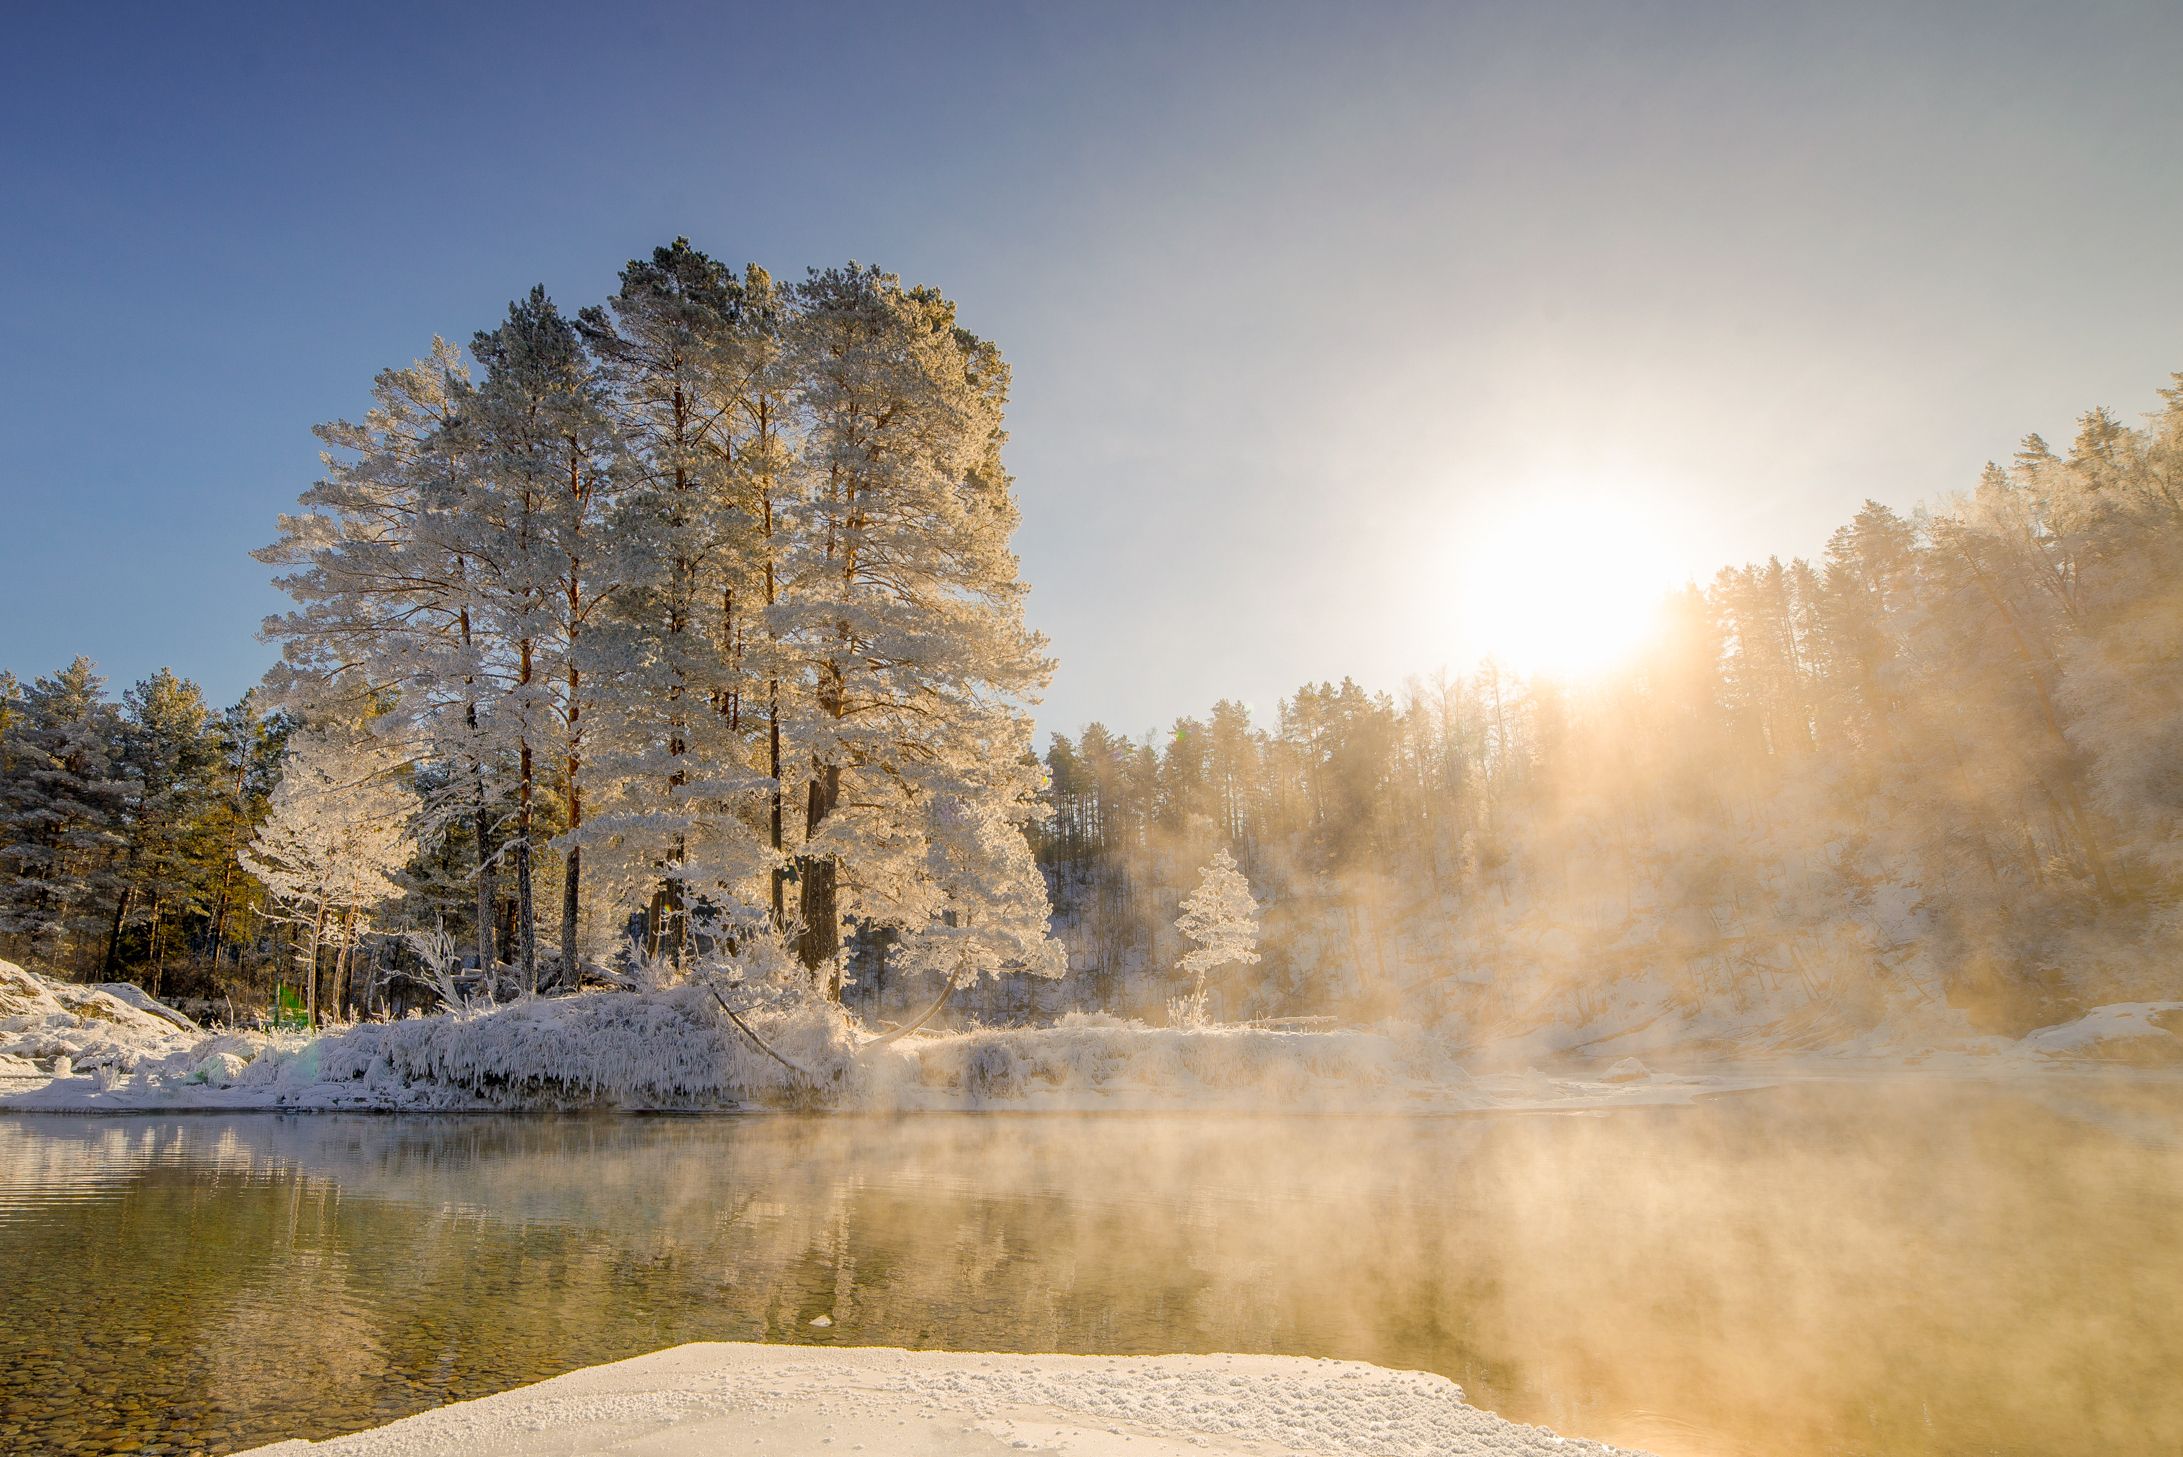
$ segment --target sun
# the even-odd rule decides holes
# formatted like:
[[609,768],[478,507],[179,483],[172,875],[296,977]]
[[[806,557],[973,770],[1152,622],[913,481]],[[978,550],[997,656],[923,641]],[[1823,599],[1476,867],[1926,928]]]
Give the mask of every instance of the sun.
[[1595,677],[1629,661],[1658,630],[1661,604],[1680,580],[1660,513],[1632,495],[1589,488],[1555,487],[1530,492],[1524,501],[1474,517],[1461,528],[1452,601],[1454,631],[1478,654],[1520,674],[1572,681]]

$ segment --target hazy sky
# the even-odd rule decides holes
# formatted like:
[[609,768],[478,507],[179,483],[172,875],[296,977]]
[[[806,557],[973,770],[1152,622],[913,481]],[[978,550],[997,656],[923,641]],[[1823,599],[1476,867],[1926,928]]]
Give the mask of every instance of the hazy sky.
[[1746,557],[1814,552],[1865,495],[1903,506],[1963,487],[2030,428],[2063,440],[2086,405],[2140,414],[2183,354],[2183,8],[1745,6],[1196,4],[816,7],[12,6],[0,78],[0,667],[42,674],[84,651],[119,685],[166,663],[232,700],[271,658],[255,627],[280,601],[248,555],[317,469],[313,421],[360,411],[374,370],[421,354],[435,330],[464,341],[537,280],[570,309],[609,293],[620,262],[676,235],[783,274],[854,257],[942,287],[1015,366],[1012,445],[1033,614],[1062,664],[1041,722],[1143,731],[1229,695],[1265,712],[1304,679],[1352,674],[1377,687],[1493,649],[1497,629],[1461,582],[1483,552],[1501,575],[1556,571],[1553,543],[1506,537],[1507,518],[1580,526],[1586,500],[1613,500],[1660,583]]

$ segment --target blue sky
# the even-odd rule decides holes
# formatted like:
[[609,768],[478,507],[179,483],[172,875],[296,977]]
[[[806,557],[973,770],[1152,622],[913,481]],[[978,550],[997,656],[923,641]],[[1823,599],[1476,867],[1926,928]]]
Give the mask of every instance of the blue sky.
[[681,232],[714,254],[787,272],[855,257],[944,288],[1016,368],[1011,433],[1033,617],[1062,662],[1042,722],[1143,731],[1229,695],[1265,712],[1304,679],[1351,673],[1377,687],[1495,648],[1492,614],[1460,589],[1480,550],[1555,571],[1552,544],[1494,538],[1513,502],[1580,519],[1601,498],[1644,520],[1661,582],[1766,552],[1813,553],[1865,495],[1905,506],[1963,487],[2030,428],[2064,439],[2084,406],[2141,413],[2183,359],[2182,8],[1777,7],[1199,4],[832,7],[16,7],[0,59],[0,666],[30,676],[87,652],[118,685],[166,663],[232,700],[271,658],[255,627],[280,601],[248,554],[316,471],[313,421],[359,411],[372,372],[486,325],[534,281],[570,308],[604,296],[621,261]]

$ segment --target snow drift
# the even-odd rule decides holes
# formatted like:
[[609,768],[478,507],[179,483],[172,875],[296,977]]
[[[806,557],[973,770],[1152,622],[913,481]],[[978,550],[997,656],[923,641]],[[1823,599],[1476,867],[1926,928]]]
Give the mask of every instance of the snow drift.
[[1607,1457],[1620,1450],[1504,1420],[1465,1404],[1461,1388],[1442,1376],[1340,1361],[1241,1355],[1129,1357],[1035,1356],[701,1342],[585,1370],[319,1443],[292,1441],[257,1449],[254,1457],[397,1457],[512,1457],[525,1453],[624,1450],[673,1457],[736,1451],[813,1455],[861,1450],[909,1457],[1034,1450],[1090,1457],[1198,1452],[1217,1454],[1297,1453],[1325,1457]]
[[0,1056],[50,1068],[62,1058],[75,1070],[87,1072],[110,1068],[128,1072],[146,1057],[170,1053],[178,1039],[203,1035],[195,1023],[128,984],[88,986],[48,979],[0,959]]

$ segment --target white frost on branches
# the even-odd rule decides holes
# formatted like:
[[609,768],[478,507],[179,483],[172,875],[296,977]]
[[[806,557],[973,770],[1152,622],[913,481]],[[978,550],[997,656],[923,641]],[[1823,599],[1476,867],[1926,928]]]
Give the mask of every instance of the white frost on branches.
[[410,829],[416,798],[398,776],[400,758],[394,749],[365,730],[330,725],[298,732],[288,747],[266,820],[241,858],[244,866],[266,886],[279,916],[301,927],[296,958],[310,985],[314,1014],[319,953],[330,942],[344,951],[363,934],[369,910],[403,894],[394,874],[406,864],[415,848]]
[[1180,970],[1191,979],[1191,991],[1171,1005],[1171,1016],[1182,1025],[1199,1025],[1205,1020],[1206,975],[1221,966],[1257,963],[1258,909],[1246,879],[1225,847],[1207,864],[1198,887],[1183,901],[1176,928],[1195,945],[1180,961]]

